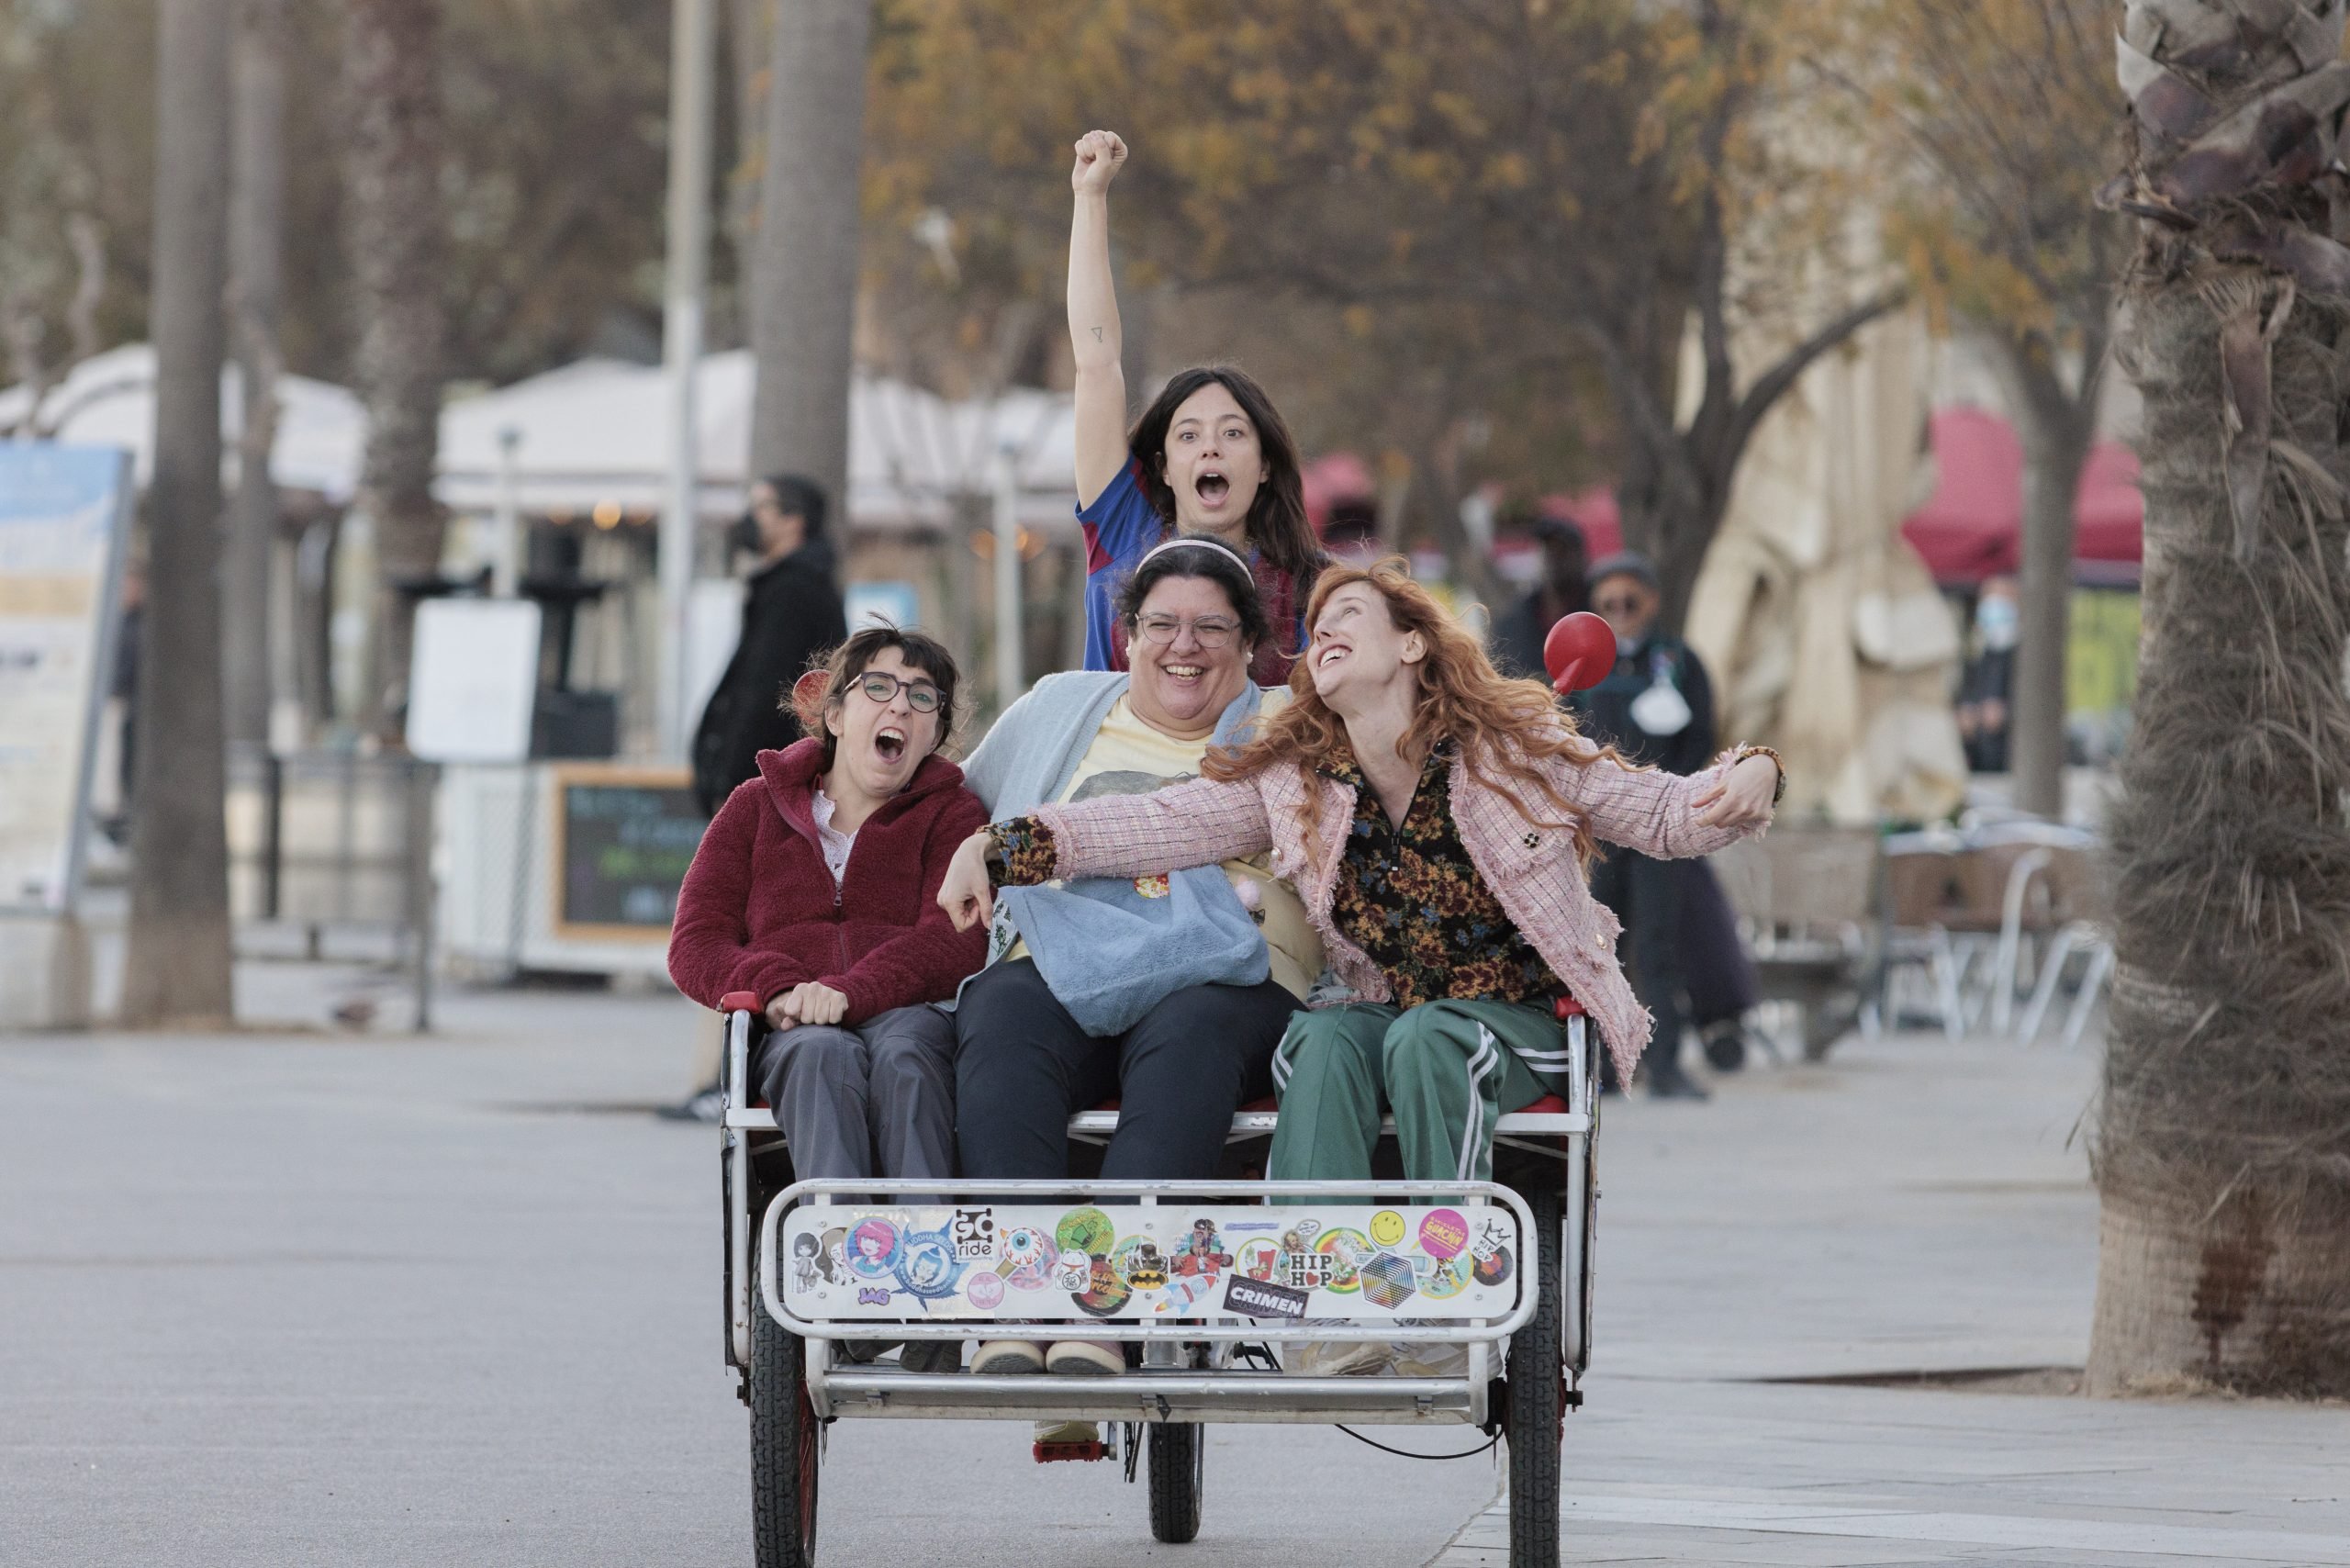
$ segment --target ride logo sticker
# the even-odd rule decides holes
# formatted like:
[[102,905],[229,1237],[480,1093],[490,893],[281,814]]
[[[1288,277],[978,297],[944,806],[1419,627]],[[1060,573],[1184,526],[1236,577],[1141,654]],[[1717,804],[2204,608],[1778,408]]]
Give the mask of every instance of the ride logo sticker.
[[1237,1274],[1231,1277],[1224,1294],[1223,1308],[1228,1313],[1256,1318],[1302,1319],[1306,1314],[1310,1293],[1276,1282]]
[[957,1208],[954,1212],[951,1228],[955,1257],[961,1261],[989,1261],[994,1258],[997,1229],[991,1208],[982,1207],[971,1209]]

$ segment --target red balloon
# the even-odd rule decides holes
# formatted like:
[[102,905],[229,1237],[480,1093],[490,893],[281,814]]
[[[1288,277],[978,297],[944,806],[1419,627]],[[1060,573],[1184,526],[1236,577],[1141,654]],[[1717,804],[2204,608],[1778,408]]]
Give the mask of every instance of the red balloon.
[[1611,626],[1601,617],[1586,610],[1570,614],[1554,624],[1546,637],[1543,651],[1544,665],[1557,692],[1563,694],[1596,686],[1610,674],[1617,655],[1617,639]]

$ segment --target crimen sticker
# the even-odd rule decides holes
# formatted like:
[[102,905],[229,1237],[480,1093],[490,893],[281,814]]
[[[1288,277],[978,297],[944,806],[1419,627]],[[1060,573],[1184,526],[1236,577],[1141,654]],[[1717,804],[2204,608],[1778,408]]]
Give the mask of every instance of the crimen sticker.
[[1226,1312],[1257,1318],[1301,1319],[1306,1315],[1309,1294],[1271,1282],[1236,1276],[1232,1278],[1225,1293],[1224,1307]]
[[1428,1212],[1422,1219],[1419,1235],[1420,1249],[1431,1257],[1449,1259],[1457,1255],[1468,1245],[1470,1235],[1467,1222],[1460,1213],[1448,1207]]

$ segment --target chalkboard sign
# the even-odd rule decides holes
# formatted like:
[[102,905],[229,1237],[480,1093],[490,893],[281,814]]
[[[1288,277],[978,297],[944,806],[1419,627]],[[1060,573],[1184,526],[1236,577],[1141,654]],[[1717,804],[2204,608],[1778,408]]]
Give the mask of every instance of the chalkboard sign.
[[666,941],[679,890],[706,825],[685,770],[574,766],[552,770],[555,802],[554,869],[560,879],[555,904],[555,935],[566,939]]

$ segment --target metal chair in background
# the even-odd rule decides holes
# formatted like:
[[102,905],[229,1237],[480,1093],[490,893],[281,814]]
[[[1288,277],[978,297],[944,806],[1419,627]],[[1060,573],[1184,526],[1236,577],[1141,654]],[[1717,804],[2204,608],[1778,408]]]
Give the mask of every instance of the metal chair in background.
[[1881,1026],[1877,1005],[1882,961],[1880,909],[1884,869],[1878,834],[1873,829],[1789,825],[1763,837],[1745,841],[1708,857],[1751,948],[1763,1000],[1797,1009],[1804,1059],[1821,1060],[1837,1039],[1855,1027],[1872,1037]]

